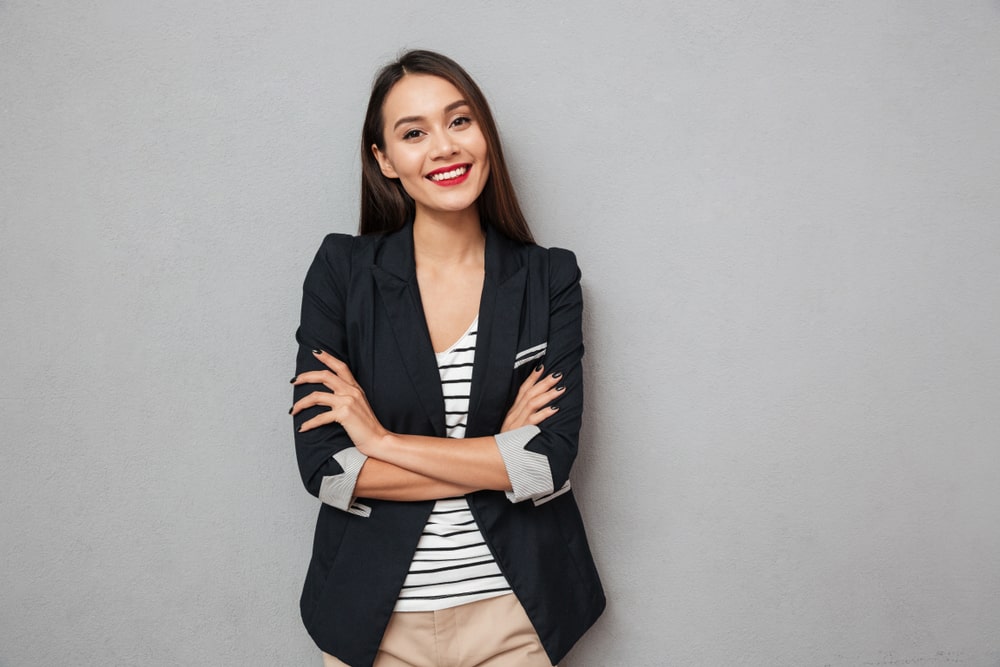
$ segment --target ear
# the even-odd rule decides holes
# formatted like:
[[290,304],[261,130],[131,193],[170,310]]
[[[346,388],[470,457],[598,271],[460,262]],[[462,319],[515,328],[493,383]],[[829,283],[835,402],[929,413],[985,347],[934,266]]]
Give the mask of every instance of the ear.
[[372,144],[371,149],[380,167],[382,174],[388,178],[398,178],[398,175],[385,155],[375,144]]

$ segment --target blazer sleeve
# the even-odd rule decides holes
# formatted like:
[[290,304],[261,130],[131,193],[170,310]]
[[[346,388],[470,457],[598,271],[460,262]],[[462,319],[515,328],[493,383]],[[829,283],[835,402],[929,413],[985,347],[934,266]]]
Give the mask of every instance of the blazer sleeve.
[[[349,361],[345,314],[346,292],[350,282],[353,237],[343,234],[330,234],[323,241],[308,271],[304,282],[300,324],[296,334],[298,344],[296,375],[312,370],[329,370],[312,354],[314,349],[325,351],[344,361]],[[366,457],[357,450],[341,425],[333,422],[300,434],[298,430],[302,423],[322,412],[326,408],[314,407],[298,413],[294,419],[296,453],[300,474],[306,489],[326,503],[347,511],[352,503],[355,483]],[[323,385],[309,384],[294,387],[295,402],[314,391],[331,391]]]
[[558,403],[558,411],[537,426],[528,426],[495,436],[513,486],[511,491],[506,494],[513,503],[531,499],[538,505],[568,489],[569,474],[577,454],[584,399],[582,360],[584,349],[582,337],[582,319],[583,305],[580,281],[581,274],[574,254],[567,250],[552,247],[549,251],[549,331],[545,357],[540,361],[545,364],[546,373],[561,373],[558,385],[566,388]]

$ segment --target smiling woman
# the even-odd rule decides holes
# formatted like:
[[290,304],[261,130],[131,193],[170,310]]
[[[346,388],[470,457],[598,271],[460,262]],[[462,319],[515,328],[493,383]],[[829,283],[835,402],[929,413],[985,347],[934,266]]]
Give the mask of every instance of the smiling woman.
[[362,211],[359,237],[332,234],[325,239],[305,279],[293,408],[298,462],[305,487],[322,501],[301,603],[304,624],[323,653],[325,666],[457,665],[547,667],[557,664],[603,611],[605,598],[570,486],[569,473],[576,455],[583,403],[580,275],[572,252],[536,246],[513,191],[489,105],[469,75],[450,59],[429,51],[411,51],[381,70],[373,87],[362,137]]
[[382,147],[376,143],[370,147],[385,178],[398,179],[404,190],[414,200],[416,217],[433,216],[437,217],[478,215],[474,206],[490,174],[489,156],[485,138],[469,104],[455,86],[445,79],[428,75],[410,75],[398,81],[384,101],[383,110],[387,129]]

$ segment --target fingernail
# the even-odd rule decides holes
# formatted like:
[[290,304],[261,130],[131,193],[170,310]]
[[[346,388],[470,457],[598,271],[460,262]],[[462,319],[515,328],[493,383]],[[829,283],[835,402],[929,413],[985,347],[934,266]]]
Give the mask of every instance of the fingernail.
[[314,355],[318,355],[322,354],[322,351],[317,349],[313,349],[312,352]]
[[296,381],[297,377],[292,377],[289,382],[292,383],[294,383]]
[[557,392],[560,392],[565,390],[565,386],[558,386],[556,389]]
[[544,366],[541,364],[540,364],[536,366],[534,370],[535,372],[539,372],[543,370]]
[[289,408],[288,413],[288,414],[292,414],[293,408]]
[[562,373],[561,372],[557,372],[552,374],[552,377],[555,379],[562,377]]
[[559,407],[554,405],[552,406],[550,406],[550,408],[552,411],[556,411],[559,410]]

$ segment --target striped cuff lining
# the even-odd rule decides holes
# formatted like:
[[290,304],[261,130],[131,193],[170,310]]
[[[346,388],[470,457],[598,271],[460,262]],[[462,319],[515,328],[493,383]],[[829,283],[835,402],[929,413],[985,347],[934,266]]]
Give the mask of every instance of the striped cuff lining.
[[358,476],[364,464],[368,457],[360,452],[356,447],[349,447],[334,454],[332,458],[342,467],[343,472],[336,475],[324,476],[322,480],[319,495],[321,501],[341,510],[348,511],[351,505]]
[[535,425],[527,425],[517,429],[495,435],[495,439],[512,485],[512,490],[505,493],[511,502],[518,502],[552,493],[554,489],[551,470],[548,459],[545,455],[526,450],[525,447],[541,430]]

